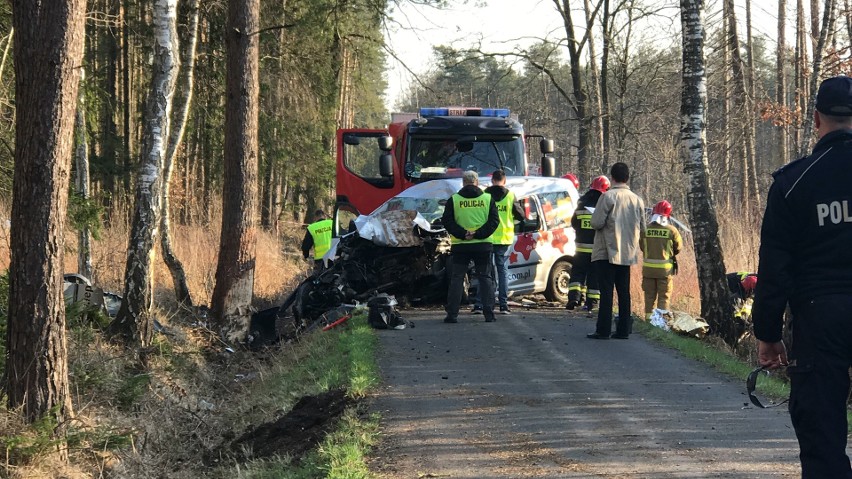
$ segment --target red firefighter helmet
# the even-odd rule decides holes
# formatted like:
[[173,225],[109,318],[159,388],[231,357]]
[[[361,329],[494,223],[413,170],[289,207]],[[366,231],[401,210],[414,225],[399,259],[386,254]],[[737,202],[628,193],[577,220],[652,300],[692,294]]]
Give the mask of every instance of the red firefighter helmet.
[[662,200],[653,207],[652,214],[657,214],[668,217],[672,214],[672,206],[667,200]]
[[599,176],[592,180],[590,187],[590,189],[596,190],[604,194],[610,187],[610,181],[607,177],[602,175],[603,176]]
[[563,176],[564,179],[567,179],[571,181],[574,185],[577,190],[580,186],[578,178],[572,173],[568,173]]
[[748,293],[752,293],[756,287],[757,281],[757,275],[748,275],[741,281],[741,285],[744,291]]

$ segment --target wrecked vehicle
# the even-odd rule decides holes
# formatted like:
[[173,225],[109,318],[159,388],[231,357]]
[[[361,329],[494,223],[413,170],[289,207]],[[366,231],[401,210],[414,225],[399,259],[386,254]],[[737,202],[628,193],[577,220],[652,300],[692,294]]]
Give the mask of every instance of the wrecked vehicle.
[[[386,202],[369,215],[361,215],[352,222],[353,232],[337,238],[324,259],[329,266],[300,285],[292,304],[294,315],[298,318],[312,319],[337,305],[363,301],[380,292],[407,298],[409,302],[442,302],[446,296],[449,275],[447,268],[451,239],[440,223],[447,199],[461,188],[461,178],[428,181],[409,188]],[[509,177],[505,186],[515,193],[527,217],[516,228],[515,240],[510,250],[508,261],[510,295],[543,293],[548,300],[563,302],[567,299],[571,257],[575,254],[574,230],[569,226],[578,197],[572,182],[561,178]],[[482,177],[479,182],[484,186],[490,182],[489,177]]]

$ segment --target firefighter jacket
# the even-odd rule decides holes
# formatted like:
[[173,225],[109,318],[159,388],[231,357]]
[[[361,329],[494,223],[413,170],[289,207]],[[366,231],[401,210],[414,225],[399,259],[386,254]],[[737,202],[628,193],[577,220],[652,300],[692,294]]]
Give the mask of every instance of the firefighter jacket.
[[591,225],[592,212],[585,207],[595,208],[602,193],[597,190],[590,189],[579,198],[577,209],[572,218],[571,223],[576,235],[576,252],[591,254],[593,249],[595,234],[595,230]]
[[671,223],[664,226],[656,222],[652,222],[640,235],[640,247],[643,253],[643,261],[642,276],[648,278],[663,279],[673,274],[674,257],[679,253],[682,247],[682,239],[676,228]]
[[306,234],[302,243],[302,250],[304,258],[307,259],[312,246],[314,250],[314,258],[317,260],[321,259],[330,248],[332,239],[332,227],[333,223],[331,219],[324,219],[308,225]]
[[742,281],[749,276],[757,276],[757,274],[743,271],[741,272],[734,272],[726,274],[726,280],[729,291],[742,301],[744,301],[750,297],[753,296],[754,292],[747,292],[742,285]]
[[616,265],[633,265],[639,263],[639,244],[640,232],[645,229],[646,220],[644,202],[636,194],[632,192],[627,184],[615,183],[609,190],[600,197],[591,219],[591,224],[596,230],[592,255],[592,261],[604,260]]
[[789,303],[795,315],[813,297],[824,295],[852,295],[852,129],[832,131],[824,135],[815,146],[811,155],[786,165],[773,173],[774,181],[769,191],[761,232],[758,274],[760,280],[757,285],[752,318],[756,338],[768,342],[781,341],[785,306]]
[[515,221],[523,221],[524,217],[524,212],[514,194],[504,186],[492,185],[485,189],[485,193],[490,194],[498,210],[499,224],[495,231],[491,237],[491,243],[499,245],[510,245],[514,242],[515,232]]
[[[492,244],[489,239],[499,224],[499,218],[496,206],[490,195],[482,191],[477,185],[465,185],[462,189],[447,200],[442,217],[442,223],[444,227],[451,236],[452,252],[492,251]],[[473,238],[469,240],[465,239],[467,231],[474,231]]]

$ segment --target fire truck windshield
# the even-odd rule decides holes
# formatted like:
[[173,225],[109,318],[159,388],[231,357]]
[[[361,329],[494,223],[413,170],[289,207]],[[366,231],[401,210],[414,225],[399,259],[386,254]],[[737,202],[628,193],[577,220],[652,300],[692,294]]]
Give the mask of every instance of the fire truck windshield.
[[464,171],[473,170],[482,175],[488,175],[498,169],[503,169],[507,176],[522,176],[526,174],[526,167],[524,145],[521,137],[476,137],[441,138],[437,137],[411,137],[405,167],[406,176],[415,182],[433,179],[461,176]]

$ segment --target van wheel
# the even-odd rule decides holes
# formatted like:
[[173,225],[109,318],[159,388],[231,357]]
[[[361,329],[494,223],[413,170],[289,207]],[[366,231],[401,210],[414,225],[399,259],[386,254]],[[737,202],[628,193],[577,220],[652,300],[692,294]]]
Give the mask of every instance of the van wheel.
[[555,263],[550,273],[546,290],[544,294],[548,301],[563,303],[568,302],[568,295],[570,278],[571,264],[566,261],[562,260]]

